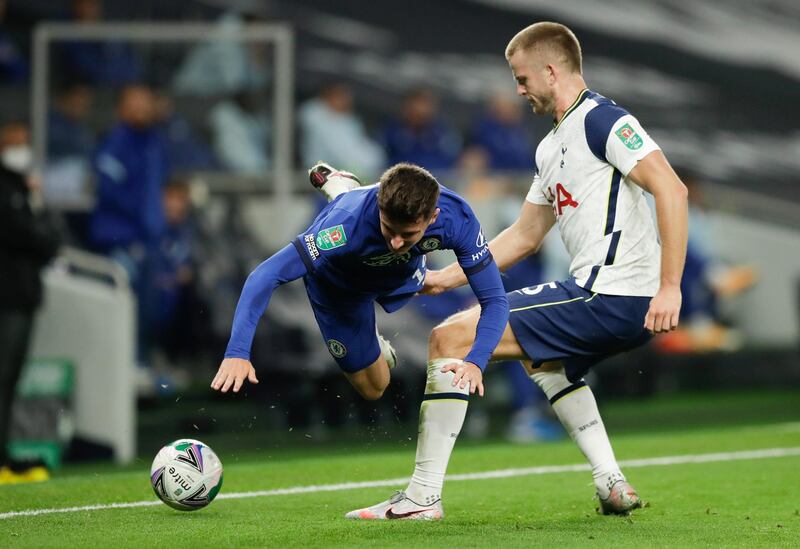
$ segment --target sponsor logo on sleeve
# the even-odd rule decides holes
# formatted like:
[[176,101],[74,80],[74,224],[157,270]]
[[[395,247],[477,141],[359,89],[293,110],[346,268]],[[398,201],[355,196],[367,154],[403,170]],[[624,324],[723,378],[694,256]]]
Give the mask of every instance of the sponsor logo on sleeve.
[[642,139],[630,125],[631,124],[626,123],[615,132],[617,136],[624,145],[631,150],[637,150],[642,147],[643,143]]
[[321,250],[328,250],[344,246],[347,242],[347,237],[344,229],[342,225],[339,225],[321,230],[317,235],[316,242],[317,247]]
[[489,251],[489,247],[486,242],[482,230],[478,234],[475,245],[480,250],[471,256],[472,261],[477,261],[484,257]]
[[318,259],[320,255],[319,251],[315,243],[315,239],[313,234],[307,234],[303,237],[307,250],[313,262]]

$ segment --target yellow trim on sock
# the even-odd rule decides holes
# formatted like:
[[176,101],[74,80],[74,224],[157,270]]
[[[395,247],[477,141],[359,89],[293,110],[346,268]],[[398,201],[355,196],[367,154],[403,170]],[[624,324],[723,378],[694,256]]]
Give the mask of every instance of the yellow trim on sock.
[[557,400],[550,406],[554,407],[563,401],[567,398],[577,393],[581,390],[587,389],[591,388],[587,385],[584,385],[572,391],[571,391]]

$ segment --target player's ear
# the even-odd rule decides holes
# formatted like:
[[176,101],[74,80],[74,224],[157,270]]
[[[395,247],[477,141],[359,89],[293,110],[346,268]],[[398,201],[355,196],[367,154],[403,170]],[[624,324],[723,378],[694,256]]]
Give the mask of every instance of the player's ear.
[[428,224],[429,225],[434,223],[438,217],[438,216],[440,212],[440,208],[437,207],[434,212]]
[[558,74],[558,68],[554,65],[548,62],[544,68],[546,77],[548,84],[552,85],[556,82]]

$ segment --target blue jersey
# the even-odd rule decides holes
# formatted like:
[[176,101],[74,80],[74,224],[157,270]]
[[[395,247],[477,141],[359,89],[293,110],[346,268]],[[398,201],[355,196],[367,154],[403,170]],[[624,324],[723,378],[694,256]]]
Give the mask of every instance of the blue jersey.
[[[322,210],[311,225],[289,245],[258,266],[248,278],[236,309],[231,336],[225,356],[249,359],[252,340],[257,324],[276,286],[303,276],[311,302],[322,331],[338,323],[328,321],[340,311],[371,304],[375,300],[388,312],[396,311],[422,288],[425,272],[425,254],[438,249],[453,249],[482,308],[473,349],[464,359],[484,368],[501,337],[508,319],[508,303],[499,274],[477,220],[467,203],[452,191],[441,186],[437,206],[440,210],[437,220],[428,227],[420,241],[407,253],[397,254],[390,250],[381,232],[377,197],[379,186],[375,185],[343,193]],[[358,360],[349,356],[350,363],[340,365],[348,372],[370,365],[368,359]],[[324,303],[333,305],[324,314],[317,311]],[[372,355],[377,353],[377,340],[369,343]],[[352,320],[343,320],[340,324],[352,324]]]
[[378,184],[341,194],[322,211],[307,230],[296,238],[294,244],[305,264],[311,277],[321,279],[345,293],[371,297],[377,300],[388,313],[400,308],[405,301],[421,289],[425,273],[425,254],[435,250],[450,249],[454,251],[461,266],[467,274],[476,273],[493,262],[478,221],[465,201],[447,188],[441,186],[438,206],[440,213],[435,222],[428,227],[422,239],[408,252],[397,254],[388,249],[386,241],[381,232],[377,200]]

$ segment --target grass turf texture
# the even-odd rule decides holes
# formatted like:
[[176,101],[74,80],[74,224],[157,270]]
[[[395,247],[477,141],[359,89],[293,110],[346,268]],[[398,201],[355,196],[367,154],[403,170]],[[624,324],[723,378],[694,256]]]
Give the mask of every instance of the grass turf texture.
[[[434,523],[412,522],[351,522],[341,518],[346,511],[387,498],[393,489],[377,488],[215,501],[209,508],[186,514],[163,506],[87,511],[0,520],[0,547],[152,547],[168,545],[234,547],[277,546],[525,546],[563,545],[570,546],[800,546],[800,457],[787,457],[742,461],[675,465],[627,469],[627,476],[650,506],[627,518],[597,516],[589,472],[576,472],[448,483],[445,488],[445,521]],[[226,468],[224,493],[318,484],[374,480],[409,476],[413,462],[413,448],[359,447],[288,449],[231,455],[216,447]],[[620,460],[663,456],[800,446],[800,423],[735,426],[711,426],[654,431],[659,421],[648,430],[610,428],[617,455]],[[134,469],[80,467],[65,470],[49,483],[0,487],[0,512],[154,499],[148,480],[148,461]],[[449,473],[465,473],[507,468],[584,463],[583,457],[570,441],[518,447],[501,442],[458,444]],[[719,396],[721,408],[738,401],[737,410],[769,401],[769,394],[762,398]],[[796,398],[784,409],[784,420],[798,419]],[[657,415],[670,411],[670,404],[656,402],[646,408]],[[612,419],[620,410],[635,413],[626,403],[608,411]],[[702,407],[714,406],[713,398],[703,398]]]

